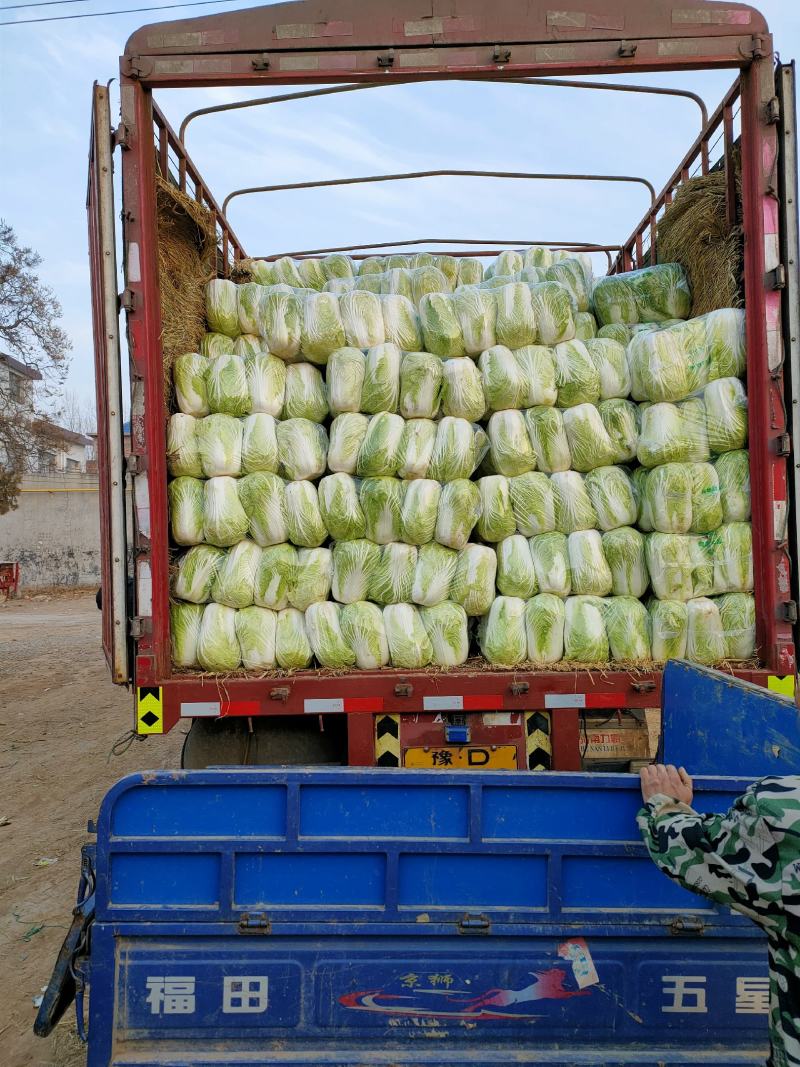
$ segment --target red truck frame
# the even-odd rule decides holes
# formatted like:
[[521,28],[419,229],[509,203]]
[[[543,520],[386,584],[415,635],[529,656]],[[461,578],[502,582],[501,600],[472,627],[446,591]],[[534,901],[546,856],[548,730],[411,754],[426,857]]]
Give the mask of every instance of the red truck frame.
[[[108,91],[96,87],[88,201],[98,388],[103,539],[104,645],[114,681],[135,686],[139,733],[165,733],[182,718],[347,713],[349,763],[359,765],[400,763],[400,724],[419,743],[441,743],[441,717],[481,712],[495,716],[472,716],[473,740],[482,740],[483,722],[507,727],[490,738],[517,745],[519,766],[580,769],[579,718],[582,709],[640,709],[659,706],[661,673],[493,670],[434,673],[388,669],[336,677],[315,669],[283,677],[215,679],[173,672],[170,657],[167,481],[156,221],[156,173],[168,176],[214,214],[223,274],[246,252],[176,134],[153,102],[153,90],[184,86],[360,86],[441,79],[503,80],[729,67],[739,75],[629,239],[620,246],[586,245],[615,253],[610,270],[628,270],[657,260],[656,221],[688,176],[707,171],[716,153],[726,172],[729,210],[734,211],[736,191],[732,158],[738,123],[740,132],[757,639],[763,668],[737,673],[758,685],[796,673],[793,626],[796,616],[788,487],[790,446],[784,366],[792,346],[782,332],[782,300],[797,268],[781,264],[778,133],[781,125],[772,39],[763,16],[749,6],[692,0],[692,7],[624,0],[575,0],[572,10],[551,10],[545,0],[495,0],[490,6],[479,0],[302,0],[290,3],[147,26],[133,34],[121,59],[121,123],[107,146]],[[103,305],[103,268],[108,269],[108,227],[112,147],[122,147],[124,290],[131,377],[131,454],[127,469],[133,484],[132,592],[113,535],[119,525],[124,471],[113,464],[120,412],[113,377],[115,342],[108,301]]]

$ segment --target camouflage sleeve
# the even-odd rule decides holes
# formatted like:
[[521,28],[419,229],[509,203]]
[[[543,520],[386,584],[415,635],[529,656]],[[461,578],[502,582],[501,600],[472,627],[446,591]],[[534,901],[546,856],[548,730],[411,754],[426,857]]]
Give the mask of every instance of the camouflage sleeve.
[[737,799],[730,810],[723,814],[699,814],[686,804],[661,794],[652,797],[639,812],[637,821],[652,859],[663,872],[689,890],[709,897],[719,904],[743,913],[768,930],[778,930],[783,924],[781,901],[782,869],[777,841],[759,809],[759,782]]

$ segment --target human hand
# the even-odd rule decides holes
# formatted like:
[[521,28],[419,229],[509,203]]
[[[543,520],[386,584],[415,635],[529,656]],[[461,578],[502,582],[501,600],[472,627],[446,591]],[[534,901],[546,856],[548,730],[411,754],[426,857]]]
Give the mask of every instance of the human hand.
[[693,798],[692,779],[683,767],[677,768],[673,765],[661,765],[657,764],[643,767],[640,772],[642,796],[646,803],[655,794],[662,794],[672,797],[690,806]]

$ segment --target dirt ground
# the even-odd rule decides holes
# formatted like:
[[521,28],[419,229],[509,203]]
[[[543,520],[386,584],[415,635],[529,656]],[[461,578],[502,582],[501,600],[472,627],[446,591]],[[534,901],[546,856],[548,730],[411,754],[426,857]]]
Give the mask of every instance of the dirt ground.
[[128,692],[111,685],[100,643],[100,618],[92,592],[0,603],[0,957],[4,961],[0,971],[0,1042],[2,1067],[82,1067],[86,1058],[74,1032],[74,1015],[68,1014],[50,1039],[35,1038],[31,1030],[36,1012],[33,1001],[47,981],[70,920],[79,874],[80,846],[87,838],[86,821],[96,816],[102,796],[117,779],[136,770],[178,765],[183,737],[180,727],[169,735],[133,743],[122,756],[108,756],[113,743],[131,728],[133,700]]

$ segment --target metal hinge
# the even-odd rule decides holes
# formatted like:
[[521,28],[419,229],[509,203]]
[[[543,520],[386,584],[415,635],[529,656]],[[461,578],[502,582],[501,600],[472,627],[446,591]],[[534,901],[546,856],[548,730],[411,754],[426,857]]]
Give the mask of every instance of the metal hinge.
[[459,933],[476,934],[489,934],[491,931],[491,922],[487,915],[483,914],[477,914],[467,913],[458,920],[457,928]]
[[765,48],[765,39],[759,35],[754,35],[751,39],[748,47],[739,46],[740,53],[747,58],[756,60],[763,58],[768,54]]
[[144,469],[140,465],[140,456],[135,453],[131,453],[125,460],[126,473],[133,475],[140,473],[141,469]]
[[116,127],[112,133],[112,149],[119,147],[126,150],[130,148],[129,140],[130,134],[130,127],[126,124],[122,123]]
[[777,96],[773,96],[767,103],[765,111],[765,120],[767,124],[774,125],[780,122],[780,103]]
[[783,616],[783,620],[792,624],[796,624],[798,621],[798,611],[797,604],[794,600],[790,600],[781,604],[781,611]]
[[135,305],[135,294],[130,288],[126,288],[118,297],[118,304],[119,308],[127,313],[133,312]]
[[496,64],[504,64],[509,62],[511,58],[511,50],[504,46],[500,46],[496,44],[493,50],[492,61]]
[[775,446],[777,455],[784,457],[791,455],[791,438],[789,433],[783,433],[777,436]]
[[252,69],[258,71],[264,71],[270,69],[270,59],[267,53],[262,53],[261,55],[252,59]]
[[133,78],[139,78],[144,76],[150,69],[150,65],[144,63],[140,56],[128,56],[123,58],[122,65],[122,73]]
[[786,285],[786,271],[785,266],[781,263],[776,266],[773,270],[767,272],[766,277],[766,282],[769,287],[775,291],[784,289]]
[[283,687],[278,687],[271,689],[269,695],[271,700],[285,702],[288,700],[290,693],[290,689],[287,685]]
[[238,924],[239,931],[243,933],[248,932],[250,933],[271,934],[271,921],[266,912],[255,912],[253,913],[243,912],[240,916]]
[[519,696],[527,694],[529,691],[529,683],[522,681],[514,681],[509,686],[510,693],[514,696]]
[[618,50],[618,56],[622,58],[631,58],[635,57],[637,51],[638,45],[637,43],[626,41],[621,41]]
[[382,68],[389,68],[393,67],[395,58],[395,52],[393,48],[390,48],[386,53],[377,55],[377,65]]
[[139,639],[152,633],[152,619],[149,617],[139,617],[137,616],[130,619],[130,636],[135,639]]
[[705,924],[702,918],[695,916],[677,916],[670,921],[668,925],[670,933],[677,936],[685,934],[694,934],[703,933],[705,928]]
[[394,687],[394,695],[400,697],[410,697],[413,693],[413,686],[403,679]]

